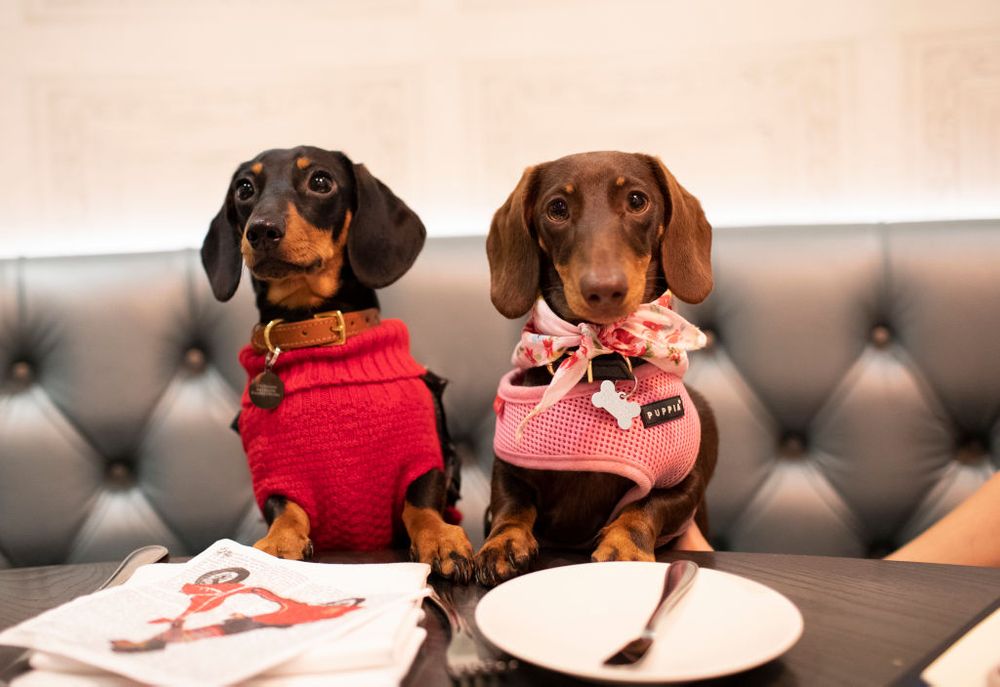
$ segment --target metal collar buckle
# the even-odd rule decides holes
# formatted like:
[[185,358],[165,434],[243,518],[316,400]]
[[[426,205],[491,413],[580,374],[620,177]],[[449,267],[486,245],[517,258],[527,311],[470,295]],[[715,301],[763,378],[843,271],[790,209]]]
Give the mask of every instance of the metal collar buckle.
[[[342,311],[338,310],[313,315],[313,319],[331,319],[336,320],[334,324],[330,326],[330,331],[338,338],[326,345],[340,346],[346,343],[347,338],[346,323]],[[262,333],[265,346],[270,353],[274,354],[278,348],[271,340],[271,333],[273,328],[277,325],[284,323],[284,320],[279,318],[269,321],[264,327]]]
[[345,320],[342,311],[336,309],[336,311],[320,313],[313,315],[314,319],[321,319],[330,318],[336,320],[336,325],[330,329],[335,334],[339,336],[338,340],[333,341],[330,345],[334,345],[338,346],[346,343],[347,336]]

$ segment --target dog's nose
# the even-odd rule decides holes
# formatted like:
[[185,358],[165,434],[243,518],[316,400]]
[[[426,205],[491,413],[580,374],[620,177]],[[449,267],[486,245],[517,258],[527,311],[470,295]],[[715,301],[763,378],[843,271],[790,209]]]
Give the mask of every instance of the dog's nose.
[[256,250],[264,248],[269,248],[277,246],[284,236],[284,228],[271,220],[261,219],[255,219],[248,224],[246,230],[246,238],[251,247]]
[[627,289],[627,281],[623,272],[608,274],[599,274],[591,273],[582,277],[580,283],[580,290],[587,303],[592,307],[619,305],[623,302]]

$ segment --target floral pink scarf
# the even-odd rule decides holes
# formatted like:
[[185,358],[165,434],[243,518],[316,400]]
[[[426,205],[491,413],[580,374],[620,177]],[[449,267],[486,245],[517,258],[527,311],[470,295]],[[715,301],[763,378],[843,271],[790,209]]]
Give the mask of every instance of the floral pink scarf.
[[579,382],[586,372],[588,361],[599,355],[615,352],[628,357],[641,357],[661,369],[682,377],[687,369],[687,351],[702,348],[706,343],[706,336],[696,327],[672,310],[672,294],[668,291],[652,302],[640,305],[633,313],[611,324],[599,325],[586,322],[574,325],[557,316],[541,297],[536,302],[512,356],[512,364],[521,369],[539,367],[555,361],[570,348],[577,347],[558,367],[541,400],[524,419],[518,428],[518,435],[529,420],[555,404]]

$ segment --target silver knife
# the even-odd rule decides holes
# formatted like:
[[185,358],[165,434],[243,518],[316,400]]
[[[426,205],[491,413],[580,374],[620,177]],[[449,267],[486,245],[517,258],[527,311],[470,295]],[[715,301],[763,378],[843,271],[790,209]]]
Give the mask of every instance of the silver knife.
[[[127,581],[139,567],[148,564],[164,561],[168,559],[169,553],[165,547],[158,545],[151,545],[138,548],[134,550],[126,556],[115,570],[95,591],[99,591],[108,588],[120,585]],[[0,685],[5,685],[11,680],[30,669],[29,661],[31,653],[30,649],[16,656],[0,669]]]
[[693,561],[681,560],[671,563],[667,571],[661,598],[640,635],[624,645],[621,649],[604,661],[604,665],[631,665],[642,659],[647,653],[655,638],[654,627],[658,619],[676,605],[679,600],[691,587],[699,568]]

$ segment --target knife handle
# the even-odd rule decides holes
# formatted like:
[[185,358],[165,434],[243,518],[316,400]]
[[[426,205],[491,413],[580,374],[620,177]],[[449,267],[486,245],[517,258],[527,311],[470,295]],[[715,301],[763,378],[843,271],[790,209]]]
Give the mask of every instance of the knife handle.
[[645,631],[651,632],[660,616],[676,605],[694,581],[699,567],[694,562],[685,560],[671,562],[665,576],[664,586],[660,600],[646,624]]

